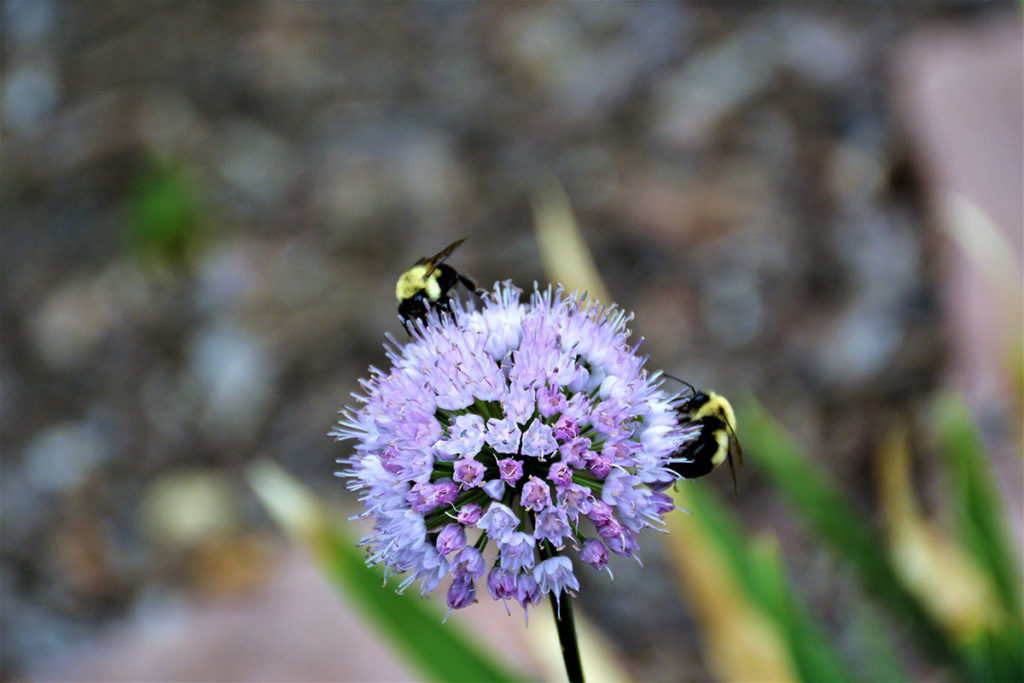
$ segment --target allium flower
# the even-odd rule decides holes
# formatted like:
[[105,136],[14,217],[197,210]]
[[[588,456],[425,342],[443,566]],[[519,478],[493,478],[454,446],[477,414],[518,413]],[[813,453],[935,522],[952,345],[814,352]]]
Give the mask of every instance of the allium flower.
[[527,304],[520,303],[520,290],[505,282],[483,297],[481,305],[454,303],[451,316],[431,313],[424,324],[417,323],[408,343],[387,346],[390,371],[372,369],[356,408],[346,408],[331,435],[355,441],[353,455],[340,461],[350,489],[357,490],[375,529],[360,542],[368,548],[368,564],[384,562],[388,573],[409,572],[399,590],[418,580],[425,595],[450,575],[447,604],[455,610],[473,603],[477,595],[475,581],[486,575],[487,592],[496,600],[516,599],[524,608],[549,593],[556,601],[562,593],[572,595],[580,586],[566,551],[571,547],[585,564],[605,569],[609,552],[636,557],[638,531],[659,524],[673,503],[662,491],[678,476],[667,467],[673,455],[694,434],[679,423],[674,400],[660,388],[660,378],[643,370],[644,360],[627,341],[629,316],[615,307],[605,308],[583,297],[550,290],[534,292]]

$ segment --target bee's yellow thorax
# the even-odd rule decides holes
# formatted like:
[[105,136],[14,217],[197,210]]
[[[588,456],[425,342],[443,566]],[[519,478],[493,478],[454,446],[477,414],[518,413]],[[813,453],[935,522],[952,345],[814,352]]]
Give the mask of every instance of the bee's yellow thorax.
[[429,276],[425,277],[429,269],[428,265],[416,265],[401,275],[396,284],[396,296],[399,301],[403,301],[412,297],[420,291],[425,291],[430,301],[437,301],[441,295],[441,289],[438,281],[439,271],[435,269]]

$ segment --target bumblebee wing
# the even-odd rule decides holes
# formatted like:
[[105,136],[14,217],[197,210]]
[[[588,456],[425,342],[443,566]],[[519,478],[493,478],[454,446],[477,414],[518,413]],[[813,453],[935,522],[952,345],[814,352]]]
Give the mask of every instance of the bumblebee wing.
[[728,436],[727,457],[733,482],[734,494],[737,493],[737,483],[734,458],[738,463],[741,470],[743,467],[743,456],[742,449],[732,427],[727,425]]
[[734,491],[734,495],[738,493],[737,481],[735,469],[732,456],[731,455],[731,448],[730,450],[730,454],[728,458],[727,457],[728,462],[733,485]]
[[729,458],[735,457],[739,464],[741,470],[743,467],[743,452],[738,439],[735,434],[735,433],[731,427],[729,427]]
[[423,278],[427,277],[443,262],[467,239],[464,237],[452,243],[433,256],[420,259],[416,265],[423,265],[430,266]]

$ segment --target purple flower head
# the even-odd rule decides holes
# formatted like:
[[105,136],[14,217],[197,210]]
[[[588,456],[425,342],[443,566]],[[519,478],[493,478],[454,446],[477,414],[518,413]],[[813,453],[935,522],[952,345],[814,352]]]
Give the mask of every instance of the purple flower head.
[[558,488],[558,494],[559,506],[565,510],[570,521],[577,523],[580,514],[586,515],[591,511],[591,507],[594,499],[590,489],[581,485],[576,484],[572,484],[568,486]]
[[542,593],[538,584],[531,574],[527,573],[520,573],[516,578],[515,598],[525,610],[530,603],[535,604],[539,604]]
[[435,446],[439,454],[438,460],[452,460],[459,456],[471,457],[478,453],[484,444],[484,438],[485,422],[481,416],[473,414],[457,415],[450,427],[447,438],[440,437]]
[[557,415],[561,415],[567,407],[567,400],[565,394],[558,388],[541,387],[537,392],[537,407],[538,411],[542,417],[547,418]]
[[463,576],[470,576],[473,578],[478,578],[486,572],[487,566],[485,561],[479,550],[474,547],[464,547],[457,555],[452,567],[452,572],[456,577]]
[[623,526],[616,518],[612,517],[606,521],[595,525],[598,532],[601,537],[607,539],[612,539],[620,537],[623,532]]
[[502,599],[506,599],[513,596],[515,592],[515,576],[514,574],[499,567],[495,567],[489,572],[487,582],[489,591],[495,600]]
[[535,538],[523,532],[513,532],[507,536],[505,540],[499,542],[500,560],[502,568],[513,572],[517,572],[522,569],[531,569],[535,562]]
[[531,476],[523,487],[521,500],[524,507],[538,512],[547,509],[551,504],[551,495],[549,486],[543,480],[536,476]]
[[521,424],[526,424],[530,419],[534,412],[536,401],[536,397],[535,390],[530,387],[517,383],[511,385],[509,393],[504,402],[504,407],[505,415],[516,423]]
[[539,420],[534,420],[523,435],[521,452],[525,455],[543,459],[557,451],[559,445],[554,437],[552,428]]
[[566,462],[555,462],[550,468],[547,477],[549,480],[560,486],[568,486],[572,484],[572,469]]
[[449,481],[444,481],[435,485],[434,490],[434,501],[437,506],[445,506],[449,505],[455,501],[459,493],[458,488],[455,484]]
[[498,479],[494,479],[483,484],[482,488],[488,496],[494,500],[500,500],[505,489],[505,482],[499,478]]
[[462,484],[465,489],[477,487],[482,484],[484,475],[486,469],[484,465],[478,461],[471,458],[464,458],[454,462],[454,471],[453,480],[458,483]]
[[585,468],[587,461],[589,455],[592,459],[593,455],[589,450],[591,443],[589,438],[576,436],[574,437],[567,434],[559,448],[561,455],[560,461],[574,468],[578,469]]
[[482,507],[476,503],[465,503],[459,510],[456,518],[459,523],[465,527],[472,527],[478,522],[483,513]]
[[476,590],[475,585],[471,577],[458,577],[452,582],[447,595],[447,604],[450,609],[461,609],[475,602]]
[[534,568],[533,576],[539,587],[541,593],[553,593],[558,601],[562,591],[574,596],[579,587],[578,580],[573,572],[571,561],[566,556],[556,556],[543,561]]
[[506,600],[511,597],[515,597],[515,576],[514,574],[499,567],[494,567],[489,573],[487,579],[488,591],[494,600],[500,600],[505,604],[506,610],[510,615]]
[[456,610],[476,601],[476,581],[485,576],[492,599],[515,599],[525,608],[546,594],[572,594],[579,586],[564,548],[579,548],[581,562],[603,569],[611,552],[636,557],[638,532],[661,521],[674,506],[662,491],[678,477],[669,466],[672,456],[699,433],[680,425],[676,399],[660,390],[661,378],[648,374],[634,344],[628,344],[630,316],[613,306],[606,308],[584,297],[550,289],[536,292],[523,304],[520,291],[504,282],[475,303],[452,302],[452,315],[429,314],[404,345],[390,339],[387,370],[371,369],[355,408],[346,408],[331,435],[354,442],[351,456],[340,461],[349,488],[357,492],[374,529],[364,540],[369,564],[384,563],[387,574],[407,573],[399,588],[418,582],[424,595],[449,579],[447,606]]
[[591,565],[599,570],[606,567],[608,560],[608,554],[605,544],[596,539],[589,539],[584,542],[580,551],[580,559],[584,562]]
[[448,554],[461,549],[466,545],[466,539],[465,528],[459,524],[447,524],[441,531],[438,536],[436,543],[436,549],[439,555],[443,557]]
[[[580,431],[577,421],[567,413],[563,413],[557,419],[554,426],[556,439],[561,443],[567,443],[579,436]],[[590,445],[588,439],[587,445]]]
[[519,525],[520,519],[512,509],[500,503],[493,502],[475,526],[481,530],[487,533],[491,539],[503,540]]
[[588,516],[594,524],[598,526],[614,518],[614,510],[610,505],[600,500],[594,500],[591,505],[591,509]]
[[603,479],[610,473],[613,464],[610,457],[603,455],[594,455],[587,464],[587,468],[597,479]]
[[495,452],[505,454],[513,454],[518,452],[521,442],[522,434],[514,417],[511,414],[502,419],[492,418],[488,420],[485,441]]
[[511,457],[503,459],[497,461],[501,478],[506,483],[513,487],[523,475],[523,462]]
[[628,529],[623,529],[620,534],[607,538],[606,542],[610,550],[616,554],[635,557],[635,552],[638,547],[635,538],[635,533]]
[[404,498],[415,512],[425,513],[434,510],[439,507],[447,505],[455,500],[458,492],[457,486],[450,482],[441,482],[437,484],[432,484],[419,482],[413,485]]
[[655,513],[661,516],[670,512],[676,508],[672,498],[668,495],[660,491],[653,491],[651,496],[654,506]]
[[565,511],[552,506],[550,506],[537,514],[534,535],[539,539],[545,539],[557,549],[561,549],[564,544],[563,539],[572,535],[572,530],[569,525]]

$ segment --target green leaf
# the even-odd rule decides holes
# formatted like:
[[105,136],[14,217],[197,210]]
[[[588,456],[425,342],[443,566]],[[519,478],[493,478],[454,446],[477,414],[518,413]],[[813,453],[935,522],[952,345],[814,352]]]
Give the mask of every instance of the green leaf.
[[269,462],[259,462],[247,472],[251,485],[271,515],[288,534],[310,547],[325,575],[349,604],[354,605],[370,624],[427,679],[439,681],[521,681],[527,677],[505,667],[453,623],[442,624],[440,611],[417,595],[400,595],[384,585],[382,570],[366,567],[363,553],[357,549],[355,540],[324,509],[308,490],[277,466]]
[[688,492],[694,522],[703,528],[708,539],[717,546],[723,557],[753,603],[769,617],[783,636],[793,663],[803,681],[850,681],[852,677],[793,591],[783,570],[776,547],[753,545],[747,541],[738,522],[732,518],[709,492],[694,487]]
[[765,473],[806,521],[814,532],[832,547],[835,552],[851,565],[866,587],[889,609],[909,626],[922,647],[940,660],[952,665],[963,675],[971,677],[973,669],[958,653],[954,645],[916,597],[905,586],[884,551],[885,545],[864,516],[826,473],[806,456],[794,441],[754,400],[745,402],[742,412],[744,420],[740,436],[749,455],[747,459]]
[[1005,522],[1006,512],[993,476],[987,451],[965,404],[960,398],[952,395],[945,395],[938,400],[936,407],[936,419],[940,444],[949,468],[949,478],[952,491],[949,502],[962,543],[989,575],[1006,610],[1019,621],[1022,617],[1021,574]]
[[870,681],[907,681],[911,680],[906,667],[906,663],[901,658],[905,653],[894,648],[891,627],[886,624],[881,614],[869,602],[855,606],[849,617],[852,622],[852,649],[858,652],[859,664],[862,670],[858,672],[858,677]]
[[1002,628],[996,631],[986,631],[981,633],[965,647],[967,655],[977,673],[976,680],[1017,682],[1024,681],[1024,629],[1018,624],[1004,624]]

